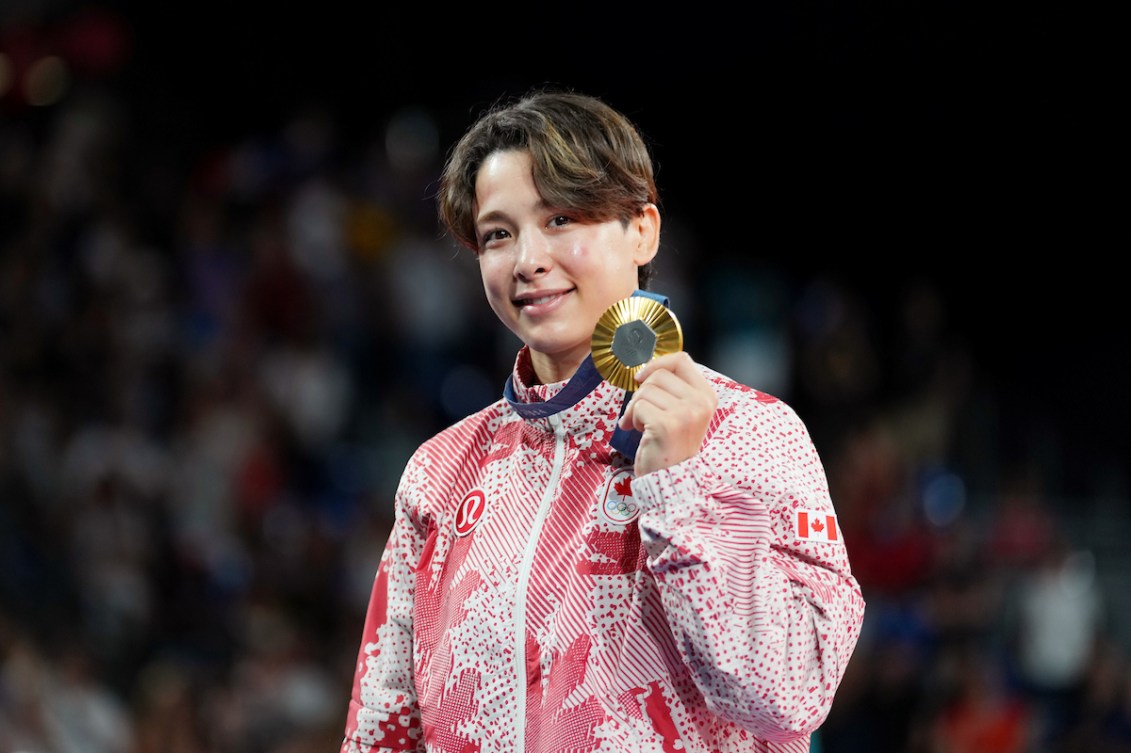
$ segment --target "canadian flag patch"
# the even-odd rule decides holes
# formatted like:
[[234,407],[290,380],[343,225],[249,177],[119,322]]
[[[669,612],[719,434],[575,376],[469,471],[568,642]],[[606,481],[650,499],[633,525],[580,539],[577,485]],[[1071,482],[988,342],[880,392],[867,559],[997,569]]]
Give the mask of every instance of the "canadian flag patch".
[[795,531],[798,539],[808,541],[838,541],[840,537],[837,525],[836,515],[824,511],[814,510],[800,510],[796,512],[795,525]]

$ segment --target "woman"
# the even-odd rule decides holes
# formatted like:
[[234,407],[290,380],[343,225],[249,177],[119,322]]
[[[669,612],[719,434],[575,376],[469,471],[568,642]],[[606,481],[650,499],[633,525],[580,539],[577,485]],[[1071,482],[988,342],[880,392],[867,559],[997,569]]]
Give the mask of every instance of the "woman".
[[698,364],[683,351],[660,353],[639,368],[630,392],[593,375],[593,334],[599,320],[617,303],[644,292],[660,242],[661,215],[650,153],[633,123],[598,99],[570,92],[538,91],[483,114],[452,149],[441,178],[439,216],[454,238],[477,254],[486,296],[498,319],[523,341],[502,399],[426,440],[407,463],[396,496],[396,522],[377,571],[356,670],[342,753],[385,751],[808,751],[810,736],[824,721],[859,635],[864,607],[836,522],[821,462],[801,421],[786,404]]

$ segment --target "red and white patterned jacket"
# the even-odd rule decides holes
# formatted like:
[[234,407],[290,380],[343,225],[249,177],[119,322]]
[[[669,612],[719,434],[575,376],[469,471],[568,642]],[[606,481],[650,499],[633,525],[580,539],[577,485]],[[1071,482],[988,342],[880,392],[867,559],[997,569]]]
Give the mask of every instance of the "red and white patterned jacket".
[[[523,420],[503,399],[457,423],[421,445],[407,464],[396,497],[396,520],[377,572],[361,645],[341,753],[388,751],[580,753],[765,751],[807,753],[811,734],[825,719],[860,633],[865,606],[839,533],[822,463],[801,420],[787,404],[700,366],[718,392],[718,407],[699,455],[636,479],[630,462],[608,446],[626,393],[604,382],[576,405],[550,418]],[[525,348],[517,358],[513,385],[520,401],[547,400],[563,385],[527,387],[532,373]]]

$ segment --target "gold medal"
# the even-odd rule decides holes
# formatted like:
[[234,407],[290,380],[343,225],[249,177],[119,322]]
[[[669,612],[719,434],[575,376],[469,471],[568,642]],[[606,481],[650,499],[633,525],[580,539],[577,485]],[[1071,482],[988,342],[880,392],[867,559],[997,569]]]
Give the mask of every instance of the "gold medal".
[[650,297],[636,295],[619,301],[605,311],[600,318],[593,334],[591,344],[593,362],[600,375],[611,384],[627,391],[633,391],[637,385],[634,378],[640,368],[654,357],[680,351],[682,347],[682,332],[678,321],[668,307]]

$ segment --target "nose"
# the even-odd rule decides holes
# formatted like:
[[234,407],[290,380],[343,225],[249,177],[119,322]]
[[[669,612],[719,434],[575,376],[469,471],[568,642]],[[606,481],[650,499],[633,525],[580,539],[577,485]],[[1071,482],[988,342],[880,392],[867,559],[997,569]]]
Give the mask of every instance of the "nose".
[[545,274],[551,270],[553,263],[548,241],[538,233],[524,233],[516,244],[515,267],[514,271],[515,277],[525,281]]

